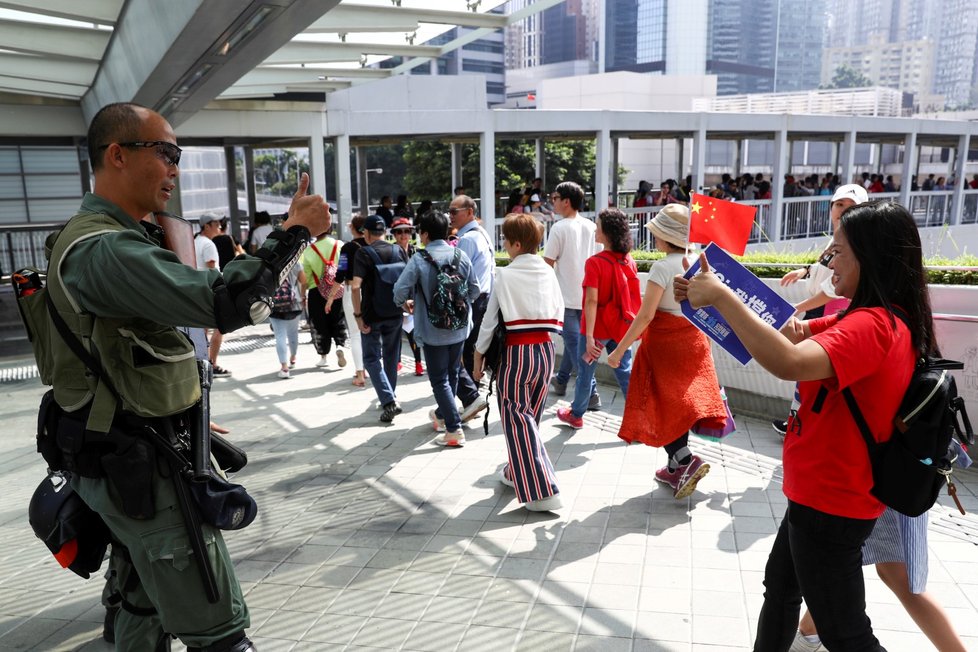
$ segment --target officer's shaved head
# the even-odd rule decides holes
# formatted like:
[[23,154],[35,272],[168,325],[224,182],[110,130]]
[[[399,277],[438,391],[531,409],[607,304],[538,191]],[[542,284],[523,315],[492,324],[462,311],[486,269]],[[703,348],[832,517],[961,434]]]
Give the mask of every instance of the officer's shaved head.
[[145,107],[134,103],[122,102],[109,104],[98,111],[92,120],[88,130],[87,137],[88,155],[93,172],[101,168],[102,164],[102,152],[109,144],[116,143],[138,141],[140,137],[140,129],[145,118],[151,111]]

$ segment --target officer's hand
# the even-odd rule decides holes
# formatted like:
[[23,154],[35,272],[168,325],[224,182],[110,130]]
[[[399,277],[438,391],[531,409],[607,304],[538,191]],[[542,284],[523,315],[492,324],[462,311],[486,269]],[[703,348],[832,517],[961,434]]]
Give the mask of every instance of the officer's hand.
[[282,227],[286,230],[292,226],[303,226],[307,228],[311,235],[315,237],[330,230],[331,226],[331,216],[329,207],[322,195],[308,195],[309,177],[307,173],[303,173],[300,178],[298,189],[294,196],[288,212],[288,218]]

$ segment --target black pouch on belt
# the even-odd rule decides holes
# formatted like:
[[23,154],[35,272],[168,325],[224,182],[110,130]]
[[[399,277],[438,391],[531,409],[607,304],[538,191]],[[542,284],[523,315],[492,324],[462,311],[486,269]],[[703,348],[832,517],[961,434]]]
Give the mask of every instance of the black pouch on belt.
[[113,429],[112,433],[117,440],[115,451],[104,455],[101,460],[105,474],[118,492],[123,504],[123,511],[128,517],[139,520],[151,519],[155,516],[155,498],[153,488],[153,480],[155,476],[156,452],[151,444],[139,438],[130,436]]
[[54,398],[54,390],[49,390],[43,396],[39,407],[37,431],[37,449],[50,469],[54,471],[64,470],[64,460],[56,438],[57,428],[60,420],[64,413]]

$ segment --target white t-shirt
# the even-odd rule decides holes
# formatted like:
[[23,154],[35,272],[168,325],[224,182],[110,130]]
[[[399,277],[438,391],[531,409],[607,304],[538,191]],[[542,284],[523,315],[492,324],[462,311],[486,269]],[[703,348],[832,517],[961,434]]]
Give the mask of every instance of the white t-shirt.
[[594,236],[596,229],[595,223],[577,214],[575,217],[561,219],[552,225],[544,251],[544,258],[555,260],[554,269],[566,309],[582,310],[583,292],[582,286],[584,277],[585,260],[604,248],[595,242]]
[[[674,300],[673,285],[674,276],[683,274],[685,271],[682,264],[683,254],[679,253],[668,253],[666,257],[657,261],[651,266],[648,277],[648,284],[653,283],[662,288],[663,292],[657,309],[671,314],[682,315],[679,304]],[[696,261],[698,254],[691,254],[687,260],[691,264]]]
[[216,268],[219,263],[219,256],[216,246],[210,238],[202,235],[197,235],[194,239],[195,250],[196,254],[196,264],[198,270],[203,270],[208,268],[207,263],[213,261]]
[[255,247],[257,249],[263,245],[269,234],[273,231],[273,227],[269,224],[267,224],[256,227],[252,235],[251,242]]

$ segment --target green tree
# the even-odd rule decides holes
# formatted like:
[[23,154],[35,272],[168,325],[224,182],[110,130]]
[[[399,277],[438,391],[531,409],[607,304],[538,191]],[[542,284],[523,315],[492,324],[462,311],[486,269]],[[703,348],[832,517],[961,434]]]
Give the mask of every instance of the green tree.
[[[406,167],[404,186],[413,199],[447,200],[451,195],[451,152],[449,143],[434,141],[415,141],[404,144],[404,160]],[[545,160],[546,176],[543,187],[551,189],[562,181],[575,181],[588,190],[593,189],[595,165],[595,144],[593,140],[555,141],[545,143]],[[495,143],[496,196],[504,197],[514,190],[522,190],[535,176],[535,145],[533,140],[502,140]],[[472,194],[479,195],[480,151],[476,144],[463,144],[462,149],[462,178]]]
[[282,196],[289,196],[294,194],[298,187],[298,177],[303,172],[309,173],[309,166],[307,158],[300,158],[295,150],[287,149],[276,149],[266,151],[254,157],[255,183],[257,191]]
[[837,68],[830,83],[819,88],[826,89],[837,89],[860,88],[868,87],[874,85],[874,81],[845,63]]

